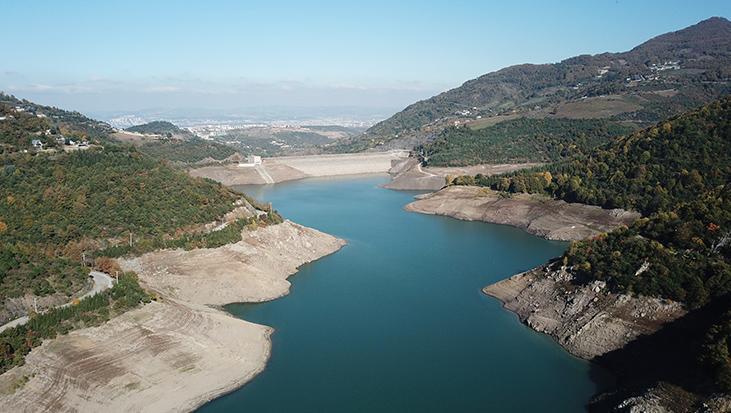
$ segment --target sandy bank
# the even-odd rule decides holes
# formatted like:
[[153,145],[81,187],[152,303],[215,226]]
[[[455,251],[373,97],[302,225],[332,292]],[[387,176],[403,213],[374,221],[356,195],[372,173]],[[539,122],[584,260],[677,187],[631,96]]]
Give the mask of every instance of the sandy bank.
[[399,190],[426,190],[435,191],[444,187],[448,176],[475,175],[480,174],[488,176],[529,168],[541,165],[540,163],[506,164],[486,164],[462,167],[422,167],[416,158],[409,158],[402,160],[394,161],[392,167],[389,171],[393,177],[391,182],[385,185],[384,188]]
[[514,194],[510,197],[504,197],[500,194],[485,188],[465,186],[451,186],[437,192],[417,197],[417,200],[407,205],[405,210],[428,214],[444,215],[465,220],[474,220],[515,226],[523,229],[532,234],[555,240],[579,240],[609,231],[621,225],[628,225],[641,216],[639,213],[624,211],[619,209],[606,210],[599,207],[580,204],[572,204],[537,195],[525,194]]
[[239,185],[275,183],[311,177],[317,177],[377,173],[386,173],[391,167],[392,161],[405,158],[409,154],[403,151],[346,154],[296,156],[265,158],[262,165],[258,167],[240,167],[234,164],[218,166],[211,166],[192,169],[188,172],[193,176],[210,178],[228,186]]
[[238,243],[214,249],[186,251],[159,251],[121,262],[125,268],[136,270],[146,288],[155,290],[162,296],[162,300],[124,314],[99,327],[83,329],[44,343],[29,354],[25,364],[0,376],[0,402],[7,411],[106,411],[110,412],[137,411],[155,412],[188,411],[247,382],[263,369],[269,356],[271,328],[236,319],[225,312],[203,305],[272,299],[288,293],[289,283],[286,279],[301,265],[338,250],[345,242],[329,235],[288,222],[243,233],[244,239]]
[[604,282],[598,281],[588,285],[580,286],[572,283],[573,276],[557,264],[539,267],[527,272],[513,276],[484,288],[485,293],[500,300],[507,309],[517,314],[520,320],[535,330],[551,336],[568,351],[581,358],[589,359],[620,348],[641,335],[655,332],[665,323],[681,317],[686,312],[680,303],[648,297],[632,297],[608,292]]
[[222,305],[234,302],[257,302],[271,300],[287,294],[290,284],[287,278],[296,272],[299,266],[336,251],[344,245],[343,241],[315,230],[287,221],[283,224],[265,227],[254,231],[244,231],[242,241],[213,249],[181,250],[167,250],[154,252],[120,262],[123,269],[137,272],[145,285],[167,296],[188,302],[210,305]]

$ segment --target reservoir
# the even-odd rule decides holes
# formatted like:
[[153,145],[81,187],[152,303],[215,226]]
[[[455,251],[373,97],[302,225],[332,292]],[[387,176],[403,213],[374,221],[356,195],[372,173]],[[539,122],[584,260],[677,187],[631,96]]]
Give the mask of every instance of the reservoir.
[[289,279],[292,283],[290,295],[270,302],[255,304],[232,304],[225,308],[238,318],[274,327],[272,355],[264,371],[242,388],[205,405],[199,412],[472,412],[481,411],[504,412],[580,412],[598,387],[590,377],[590,364],[571,356],[549,338],[530,330],[496,300],[481,293],[484,286],[536,266],[562,254],[568,243],[544,240],[511,227],[405,212],[402,208],[414,198],[415,192],[396,192],[379,187],[388,181],[387,175],[343,178],[313,179],[267,186],[238,188],[261,200],[270,202],[287,218],[347,240],[348,245],[338,252],[306,266]]

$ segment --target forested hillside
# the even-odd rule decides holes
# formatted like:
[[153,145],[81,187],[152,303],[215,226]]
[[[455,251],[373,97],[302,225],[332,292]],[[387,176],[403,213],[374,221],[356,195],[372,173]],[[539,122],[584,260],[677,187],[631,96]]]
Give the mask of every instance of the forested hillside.
[[[144,124],[133,126],[124,130],[147,135],[138,141],[128,140],[137,145],[138,149],[145,154],[157,159],[166,160],[180,164],[190,164],[200,162],[209,158],[215,161],[221,161],[237,153],[236,149],[230,146],[215,142],[202,139],[190,131],[180,128],[172,123],[165,121],[155,121]],[[123,134],[114,134],[120,141],[127,141],[127,136]]]
[[180,128],[171,122],[165,121],[153,121],[145,124],[137,125],[126,128],[127,131],[145,134],[155,134],[170,137],[173,135],[183,135],[193,137],[194,135],[188,131]]
[[192,178],[130,149],[109,147],[104,150],[93,150],[58,156],[18,156],[5,159],[0,181],[0,229],[1,235],[0,296],[15,296],[28,292],[41,295],[58,291],[71,294],[86,276],[80,269],[82,252],[91,253],[109,239],[165,234],[196,223],[209,222],[231,210],[238,196],[218,184]]
[[556,161],[587,152],[619,135],[630,132],[633,128],[617,123],[599,119],[538,119],[521,118],[503,122],[480,129],[473,129],[466,126],[458,127],[449,127],[442,131],[433,142],[417,147],[418,151],[429,166],[461,166],[488,163],[512,163]]
[[499,191],[545,193],[556,198],[613,208],[617,207],[642,211],[644,217],[630,226],[587,240],[573,243],[562,258],[578,282],[605,281],[612,291],[668,298],[685,303],[690,309],[700,309],[696,324],[707,327],[683,329],[676,346],[693,355],[690,365],[668,373],[677,376],[687,370],[712,379],[711,384],[695,378],[690,385],[692,391],[731,391],[731,360],[728,353],[731,341],[728,314],[731,309],[731,98],[725,98],[701,108],[615,140],[587,154],[532,170],[494,177],[459,177],[455,183],[489,186]]
[[[606,279],[617,289],[647,294],[656,294],[697,305],[703,304],[711,296],[731,291],[731,268],[729,264],[729,242],[731,235],[731,98],[726,98],[702,108],[668,120],[650,128],[620,138],[587,154],[530,171],[490,177],[464,177],[457,179],[456,183],[473,183],[504,191],[544,193],[571,202],[579,202],[611,208],[637,209],[646,217],[628,229],[618,231],[600,239],[575,244],[566,255],[568,262],[576,265],[579,273],[589,278]],[[640,274],[634,275],[646,260],[650,265]],[[612,256],[613,251],[621,251],[620,255]]]
[[409,106],[402,111],[375,125],[361,136],[337,145],[332,151],[348,151],[375,148],[411,147],[433,140],[441,130],[455,124],[479,124],[486,121],[497,122],[519,116],[538,118],[602,118],[620,121],[630,121],[642,127],[709,102],[731,92],[731,22],[723,18],[715,17],[678,31],[658,36],[626,52],[576,56],[554,64],[526,64],[508,67],[468,81],[461,86]]
[[[238,206],[253,202],[215,182],[192,177],[161,159],[186,161],[208,143],[196,137],[189,141],[174,139],[137,148],[111,138],[112,128],[76,113],[38,105],[0,94],[0,144],[0,290],[0,325],[17,316],[18,303],[33,298],[49,298],[52,302],[38,311],[64,303],[87,286],[90,266],[109,273],[122,272],[109,257],[132,253],[142,253],[162,248],[188,248],[213,247],[240,240],[242,230],[248,225],[281,222],[281,218],[271,209],[262,215],[239,219],[213,231],[200,231],[201,224],[214,222]],[[96,325],[151,298],[139,286],[133,273],[121,274],[119,282],[111,289],[68,307],[53,309],[33,316],[27,324],[0,332],[0,372],[22,363],[24,356],[44,339],[81,327]],[[71,152],[44,150],[50,148],[61,149],[53,143],[61,136],[92,140],[96,145]],[[31,146],[32,139],[43,140],[43,150]],[[175,144],[196,142],[181,151]],[[220,150],[219,145],[211,144],[212,151]]]

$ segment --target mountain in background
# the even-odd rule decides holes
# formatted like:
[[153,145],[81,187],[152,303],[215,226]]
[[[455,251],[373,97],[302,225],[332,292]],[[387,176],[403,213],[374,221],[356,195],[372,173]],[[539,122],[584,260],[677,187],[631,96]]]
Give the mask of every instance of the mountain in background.
[[360,136],[334,145],[327,150],[334,152],[360,151],[371,149],[412,148],[433,139],[448,126],[463,125],[478,129],[492,126],[503,121],[523,117],[531,119],[557,118],[580,119],[602,118],[643,127],[711,101],[731,92],[731,22],[723,18],[714,17],[684,29],[656,37],[627,52],[576,56],[554,64],[525,64],[508,67],[468,81],[461,86],[409,106],[404,110],[373,126]]

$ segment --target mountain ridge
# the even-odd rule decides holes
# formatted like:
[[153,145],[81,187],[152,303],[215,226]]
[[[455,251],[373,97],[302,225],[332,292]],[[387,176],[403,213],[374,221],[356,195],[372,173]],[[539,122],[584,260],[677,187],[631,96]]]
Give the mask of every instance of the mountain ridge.
[[[625,52],[574,56],[556,63],[534,64],[527,63],[507,67],[467,81],[460,86],[424,100],[413,103],[391,117],[371,127],[363,134],[347,142],[327,148],[331,151],[358,151],[374,149],[410,148],[429,141],[446,126],[480,123],[488,119],[501,120],[500,116],[553,117],[571,116],[577,113],[562,114],[561,109],[569,102],[589,112],[575,116],[610,118],[645,126],[719,98],[730,91],[731,67],[731,21],[721,17],[713,17],[680,30],[656,36]],[[588,98],[614,95],[619,95],[622,106],[608,114],[599,112],[595,102],[581,102]]]

